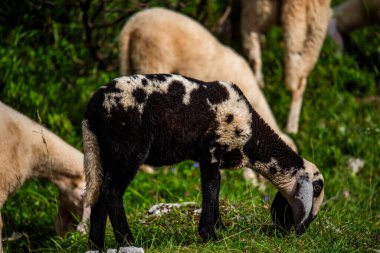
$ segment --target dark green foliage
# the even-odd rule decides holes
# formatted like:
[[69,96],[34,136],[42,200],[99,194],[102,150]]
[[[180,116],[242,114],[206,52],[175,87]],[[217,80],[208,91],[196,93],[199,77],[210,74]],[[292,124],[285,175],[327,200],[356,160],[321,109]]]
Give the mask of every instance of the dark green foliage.
[[[227,251],[238,252],[285,252],[314,251],[323,252],[366,251],[380,248],[380,133],[380,35],[378,26],[353,32],[344,55],[335,56],[336,46],[327,38],[318,62],[308,79],[300,125],[300,132],[293,137],[299,148],[301,155],[317,164],[325,177],[326,197],[320,213],[304,236],[297,237],[292,234],[285,236],[272,229],[270,215],[270,202],[264,200],[258,191],[242,180],[241,172],[228,172],[223,175],[221,190],[221,212],[228,230],[218,232],[221,241],[202,244],[197,236],[198,216],[193,214],[192,209],[180,209],[166,216],[158,218],[145,216],[147,209],[155,203],[193,201],[201,203],[199,170],[189,161],[159,171],[154,175],[139,173],[125,194],[125,205],[130,224],[138,243],[150,252],[198,251],[207,252]],[[94,90],[118,76],[117,36],[128,17],[139,10],[154,6],[163,6],[190,15],[215,31],[215,25],[227,7],[228,1],[192,1],[170,0],[140,1],[105,0],[57,1],[38,0],[34,1],[6,0],[0,2],[0,99],[13,107],[46,126],[77,148],[81,147],[80,124],[86,103]],[[87,237],[73,232],[63,239],[55,236],[53,225],[57,209],[57,189],[45,181],[32,180],[7,201],[2,210],[5,229],[2,237],[10,236],[14,231],[25,232],[28,236],[15,241],[4,242],[5,250],[9,252],[35,251],[46,252],[84,252],[86,245]],[[284,47],[281,29],[275,28],[268,33],[263,45],[263,61],[266,86],[264,92],[281,127],[285,125],[291,93],[286,90],[283,77]],[[365,161],[364,167],[355,175],[347,164],[350,158],[359,158]],[[107,228],[107,245],[114,245],[112,230]],[[274,198],[275,190],[269,186],[264,194]],[[240,46],[231,41],[232,45],[242,52]]]

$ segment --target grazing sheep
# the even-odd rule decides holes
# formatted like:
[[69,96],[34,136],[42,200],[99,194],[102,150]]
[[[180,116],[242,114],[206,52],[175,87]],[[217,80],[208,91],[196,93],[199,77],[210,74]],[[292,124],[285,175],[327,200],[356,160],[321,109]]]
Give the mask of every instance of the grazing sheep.
[[[25,181],[30,178],[37,177],[48,179],[56,185],[60,189],[59,198],[60,204],[57,217],[55,221],[55,229],[59,235],[63,235],[69,230],[73,228],[74,219],[73,214],[78,216],[82,215],[83,209],[83,201],[82,197],[84,189],[83,154],[40,125],[1,102],[0,103],[0,206],[0,210],[9,196],[22,186]],[[1,233],[3,225],[0,212],[0,252],[2,252],[1,237]],[[84,217],[89,214],[83,213]]]
[[289,0],[282,1],[278,0],[241,0],[241,30],[244,46],[248,52],[248,56],[258,82],[261,87],[265,86],[262,71],[260,40],[261,33],[265,32],[272,26],[280,21],[284,30],[284,36],[286,52],[285,57],[285,81],[287,86],[292,92],[292,100],[287,125],[287,131],[294,133],[298,132],[300,112],[302,106],[303,94],[305,90],[307,81],[307,76],[313,68],[318,58],[325,36],[328,24],[329,16],[329,8],[330,0],[311,0],[307,1]]
[[134,240],[126,219],[123,203],[123,193],[136,174],[139,166],[143,164],[158,166],[174,164],[186,159],[198,161],[200,165],[202,192],[202,210],[199,226],[199,234],[204,240],[217,239],[215,228],[223,227],[219,210],[220,168],[238,169],[243,166],[250,167],[271,181],[279,190],[272,205],[272,218],[277,225],[288,230],[294,225],[297,234],[303,234],[318,212],[324,196],[322,175],[315,165],[302,158],[281,140],[279,136],[262,120],[236,85],[222,81],[204,82],[177,75],[162,74],[138,75],[120,77],[95,92],[88,104],[82,124],[84,153],[84,167],[86,179],[85,203],[91,207],[89,242],[92,247],[103,248],[107,214],[114,229],[115,238],[120,245],[132,244]]
[[140,12],[131,17],[125,25],[120,35],[119,42],[120,54],[120,74],[124,75],[137,73],[141,74],[158,73],[175,73],[207,81],[220,80],[228,80],[236,83],[248,99],[251,104],[260,115],[286,143],[296,150],[296,146],[290,137],[281,132],[266,100],[258,86],[254,76],[247,62],[230,48],[222,45],[215,37],[196,21],[184,15],[168,10],[160,8],[152,8]]
[[380,0],[347,0],[339,5],[334,7],[332,11],[331,19],[329,25],[329,33],[332,38],[336,41],[339,46],[339,52],[343,51],[344,45],[344,41],[343,36],[347,36],[351,32],[355,30],[363,27],[367,25],[380,25]]

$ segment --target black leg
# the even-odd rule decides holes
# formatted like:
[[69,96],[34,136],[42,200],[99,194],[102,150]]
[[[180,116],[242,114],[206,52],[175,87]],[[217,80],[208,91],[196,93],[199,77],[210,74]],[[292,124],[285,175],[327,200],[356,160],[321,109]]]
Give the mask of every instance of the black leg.
[[104,199],[104,196],[100,195],[98,200],[95,204],[91,209],[90,224],[89,246],[90,249],[102,249],[104,246],[105,231],[107,215],[106,207]]
[[214,229],[215,221],[219,218],[214,216],[217,214],[219,216],[218,192],[219,190],[219,163],[210,163],[201,161],[200,164],[201,173],[202,195],[202,211],[200,219],[199,228],[199,233],[203,240],[207,241],[211,239],[217,240],[217,237],[215,233],[215,227]]
[[134,239],[128,224],[123,203],[123,194],[126,187],[120,186],[119,187],[112,185],[109,190],[110,190],[107,196],[106,205],[109,216],[113,229],[116,241],[121,246],[128,246],[134,244]]
[[221,214],[220,216],[219,203],[219,198],[220,186],[221,176],[219,170],[218,173],[218,186],[216,200],[217,200],[214,204],[214,225],[216,229],[225,229],[225,227],[222,221]]

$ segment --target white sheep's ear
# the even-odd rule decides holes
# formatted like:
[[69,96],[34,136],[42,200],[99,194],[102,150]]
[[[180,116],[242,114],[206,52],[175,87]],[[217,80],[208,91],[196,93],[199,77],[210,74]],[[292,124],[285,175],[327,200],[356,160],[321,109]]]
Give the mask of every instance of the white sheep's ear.
[[277,193],[272,203],[271,208],[271,212],[272,220],[277,227],[285,231],[286,232],[288,232],[294,224],[293,214],[292,209],[285,197],[280,193],[282,192],[277,192]]
[[300,176],[297,181],[297,185],[292,205],[293,216],[295,227],[296,235],[300,235],[304,233],[314,218],[312,214],[313,204],[313,187],[312,183],[307,176]]

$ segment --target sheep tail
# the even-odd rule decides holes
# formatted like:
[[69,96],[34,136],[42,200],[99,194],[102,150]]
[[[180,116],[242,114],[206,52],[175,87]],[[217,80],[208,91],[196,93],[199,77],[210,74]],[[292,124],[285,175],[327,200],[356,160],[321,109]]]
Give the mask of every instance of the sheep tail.
[[102,181],[102,176],[103,170],[101,165],[101,161],[97,136],[91,131],[89,127],[88,121],[86,118],[82,123],[83,146],[84,152],[84,168],[86,184],[84,200],[86,206],[93,206],[97,200],[99,196],[100,188]]
[[129,63],[130,59],[129,58],[129,54],[128,49],[129,51],[130,37],[130,31],[125,26],[121,33],[119,39],[119,60],[120,68],[119,70],[121,75],[127,75],[129,72]]

